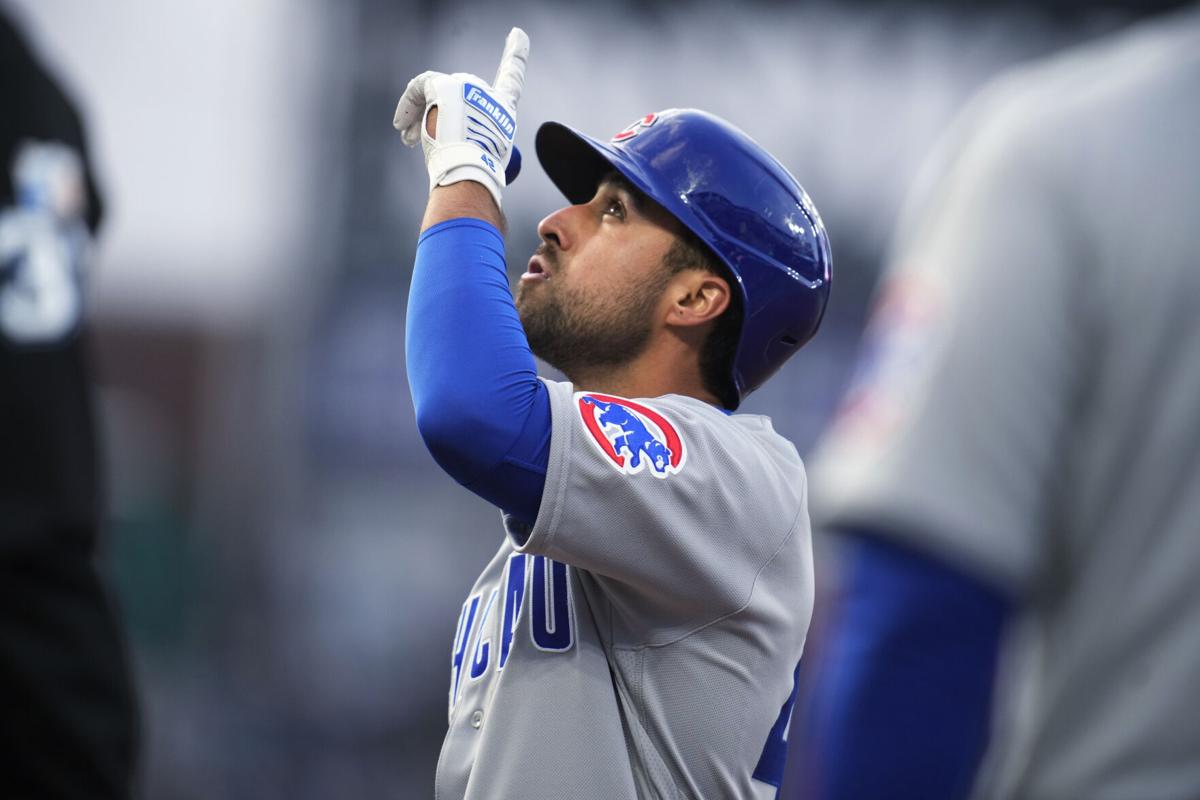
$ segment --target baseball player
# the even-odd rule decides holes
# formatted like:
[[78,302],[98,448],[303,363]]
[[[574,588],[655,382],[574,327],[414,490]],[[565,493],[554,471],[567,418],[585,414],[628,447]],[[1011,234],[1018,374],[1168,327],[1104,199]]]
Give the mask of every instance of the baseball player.
[[[513,173],[516,109],[524,81],[529,39],[514,28],[492,85],[470,74],[423,73],[408,84],[394,120],[406,143],[423,145],[432,187],[417,251],[407,317],[407,364],[419,430],[438,463],[456,480],[503,511],[497,551],[467,594],[451,644],[448,729],[436,774],[437,798],[771,798],[780,783],[794,680],[810,617],[813,585],[804,470],[793,446],[774,432],[768,418],[730,413],[816,332],[828,296],[830,260],[826,234],[811,202],[784,168],[734,126],[698,110],[671,110],[644,116],[605,141],[554,122],[541,126],[535,144],[542,166],[571,203],[539,223],[540,245],[520,279],[514,304],[506,276],[500,202]],[[567,383],[538,379],[534,353],[564,371]]]
[[82,283],[87,244],[99,226],[103,212],[90,167],[84,130],[75,108],[6,16],[0,11],[0,795],[6,798],[128,798],[131,789],[137,743],[135,699],[122,630],[95,564],[101,509],[94,416],[87,365]]
[[[816,682],[814,730],[792,742],[814,769],[818,798],[924,798],[988,797],[1177,800],[1200,797],[1200,718],[1195,697],[1200,667],[1200,242],[1200,10],[1195,7],[1003,77],[975,101],[944,146],[902,221],[891,270],[870,329],[862,373],[814,466],[814,514],[848,535],[845,597]],[[989,743],[993,687],[1003,634],[1018,620],[1035,645],[1016,666],[988,771],[977,771]],[[1010,715],[1007,702],[1030,698]]]

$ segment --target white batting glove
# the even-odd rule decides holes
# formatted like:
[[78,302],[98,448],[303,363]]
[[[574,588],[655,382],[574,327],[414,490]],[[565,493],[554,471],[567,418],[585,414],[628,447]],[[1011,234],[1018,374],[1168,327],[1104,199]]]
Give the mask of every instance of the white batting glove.
[[[515,158],[516,109],[524,84],[529,48],[529,38],[522,29],[514,27],[508,35],[495,80],[491,86],[476,76],[466,73],[424,72],[410,81],[398,104],[393,122],[406,145],[415,146],[418,141],[422,143],[430,179],[430,189],[466,180],[478,181],[490,191],[499,207],[502,189],[515,178],[520,162],[519,152]],[[438,106],[436,138],[428,136],[425,119],[433,106]]]

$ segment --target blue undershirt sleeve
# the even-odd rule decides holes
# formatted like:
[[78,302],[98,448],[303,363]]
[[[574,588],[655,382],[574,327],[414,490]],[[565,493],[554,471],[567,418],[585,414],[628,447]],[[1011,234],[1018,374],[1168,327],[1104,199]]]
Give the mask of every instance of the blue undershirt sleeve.
[[537,377],[535,361],[517,314],[507,280],[503,238],[497,228],[479,219],[464,218],[446,221],[424,231],[418,242],[406,322],[406,368],[420,434],[437,463],[459,483],[504,511],[530,524],[535,521],[543,490],[549,455],[551,422],[548,390]]
[[841,594],[828,638],[818,657],[806,728],[798,743],[803,750],[806,796],[824,800],[881,797],[899,800],[966,798],[970,792],[990,734],[992,697],[1003,630],[1011,612],[1012,600],[997,588],[919,552],[864,530],[847,538],[850,551]]

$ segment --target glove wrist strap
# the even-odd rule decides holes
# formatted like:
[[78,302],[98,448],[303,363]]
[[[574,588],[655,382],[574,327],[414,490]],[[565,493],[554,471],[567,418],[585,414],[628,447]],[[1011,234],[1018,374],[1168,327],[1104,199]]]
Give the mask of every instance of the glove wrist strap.
[[434,144],[427,155],[427,166],[430,177],[430,191],[437,186],[444,186],[467,180],[473,180],[485,186],[495,199],[498,208],[501,204],[501,191],[506,182],[498,160],[483,152],[481,148],[471,143],[461,143]]

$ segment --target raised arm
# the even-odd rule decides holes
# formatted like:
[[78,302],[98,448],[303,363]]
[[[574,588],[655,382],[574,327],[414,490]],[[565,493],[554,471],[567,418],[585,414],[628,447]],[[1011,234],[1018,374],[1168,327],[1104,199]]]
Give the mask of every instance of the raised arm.
[[471,74],[424,73],[411,81],[400,102],[393,122],[409,145],[422,142],[432,187],[418,244],[406,324],[407,371],[420,433],[435,459],[455,480],[485,499],[531,524],[537,516],[548,460],[550,432],[549,402],[513,303],[506,274],[500,205],[502,189],[516,176],[520,156],[515,154],[516,107],[523,84],[529,42],[523,31],[514,28],[507,41],[494,88]]

